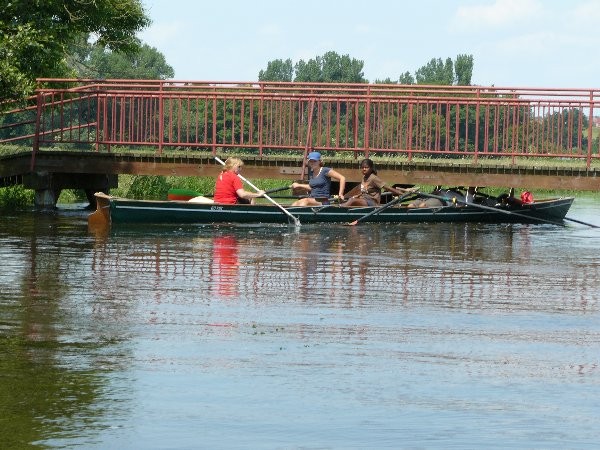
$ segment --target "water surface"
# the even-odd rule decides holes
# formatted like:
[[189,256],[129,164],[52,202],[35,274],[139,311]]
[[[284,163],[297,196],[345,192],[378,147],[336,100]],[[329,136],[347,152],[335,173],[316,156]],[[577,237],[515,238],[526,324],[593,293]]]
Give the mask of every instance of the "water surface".
[[[600,311],[600,231],[586,226],[442,224],[394,225],[303,225],[298,232],[288,226],[124,226],[105,234],[88,233],[85,213],[73,205],[52,213],[3,214],[0,224],[0,409],[0,437],[6,447],[164,448],[594,448],[600,440]],[[600,225],[600,208],[592,196],[578,199],[568,216]]]

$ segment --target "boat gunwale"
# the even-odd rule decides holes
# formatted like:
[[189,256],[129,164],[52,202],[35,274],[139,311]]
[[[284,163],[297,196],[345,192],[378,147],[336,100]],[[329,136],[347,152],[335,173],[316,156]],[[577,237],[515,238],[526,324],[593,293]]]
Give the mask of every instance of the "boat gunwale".
[[[139,200],[107,196],[112,216],[117,215],[116,221],[120,223],[237,223],[267,222],[274,223],[287,223],[288,219],[277,206],[266,204],[206,204],[175,200]],[[535,223],[552,223],[561,224],[575,199],[570,196],[548,199],[543,199],[511,209],[499,209],[492,211],[475,206],[455,204],[423,208],[409,208],[405,205],[389,208],[373,217],[370,223],[438,222]],[[347,207],[336,205],[324,205],[319,207],[303,206],[285,206],[288,211],[308,223],[334,223],[349,222],[371,212],[384,205],[368,207],[363,206]],[[170,211],[179,215],[173,218],[157,216],[160,213]],[[138,214],[137,218],[123,217],[130,214]],[[560,211],[560,214],[551,214],[552,210]]]

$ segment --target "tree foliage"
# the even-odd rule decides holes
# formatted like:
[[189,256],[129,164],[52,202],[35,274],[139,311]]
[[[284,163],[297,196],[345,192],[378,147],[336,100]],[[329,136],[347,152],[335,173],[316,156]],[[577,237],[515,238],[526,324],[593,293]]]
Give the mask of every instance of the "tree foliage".
[[166,63],[165,56],[155,48],[144,43],[136,53],[128,53],[113,51],[103,46],[86,43],[87,50],[74,53],[70,63],[79,78],[111,79],[166,79],[174,77],[174,69]]
[[136,34],[150,24],[143,8],[141,0],[50,0],[32,0],[30,1],[7,1],[0,10],[0,100],[13,99],[27,96],[34,91],[36,77],[63,77],[73,75],[67,62],[67,57],[74,44],[84,37],[93,36],[97,44],[110,50],[131,53],[139,49],[140,43]]
[[291,59],[287,59],[284,61],[281,59],[278,59],[268,62],[266,70],[260,70],[258,78],[259,81],[276,81],[291,82],[293,78],[294,69],[293,68],[293,64]]
[[363,69],[364,67],[364,62],[353,58],[351,59],[349,55],[339,55],[333,51],[329,51],[323,55],[321,69],[322,77],[321,81],[328,82],[357,83],[364,83],[367,81],[364,77]]
[[284,60],[278,59],[268,62],[267,69],[259,71],[259,81],[286,81],[307,82],[326,82],[349,83],[367,83],[363,72],[364,62],[351,57],[348,55],[340,55],[333,51],[329,51],[322,56],[318,56],[308,61],[300,60],[294,66],[291,59]]
[[463,86],[467,86],[471,85],[472,74],[474,63],[472,55],[460,54],[456,57],[454,64],[455,80],[456,85]]
[[439,85],[452,85],[469,86],[471,83],[472,74],[474,63],[472,55],[458,54],[454,62],[449,57],[444,61],[440,58],[433,58],[425,65],[418,69],[413,77],[408,71],[400,75],[399,80],[399,84],[416,84]]
[[410,74],[411,73],[407,71],[400,75],[399,79],[399,83],[402,84],[415,84],[415,78]]
[[417,84],[444,85],[453,85],[454,79],[454,70],[451,58],[447,58],[444,63],[441,58],[433,58],[424,66],[418,69],[415,73],[415,77]]

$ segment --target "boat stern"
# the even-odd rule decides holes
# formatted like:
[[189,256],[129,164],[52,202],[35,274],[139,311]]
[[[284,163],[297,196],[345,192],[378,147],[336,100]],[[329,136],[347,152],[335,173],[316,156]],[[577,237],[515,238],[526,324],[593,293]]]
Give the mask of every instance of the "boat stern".
[[96,210],[88,216],[88,229],[96,230],[101,229],[105,229],[109,228],[111,223],[110,212],[110,196],[102,192],[98,192],[94,194],[96,201]]

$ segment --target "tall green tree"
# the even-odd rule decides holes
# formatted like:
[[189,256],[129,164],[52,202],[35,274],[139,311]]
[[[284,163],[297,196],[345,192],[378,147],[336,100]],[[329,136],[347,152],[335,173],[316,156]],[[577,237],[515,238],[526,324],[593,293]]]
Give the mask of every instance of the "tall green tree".
[[259,71],[259,81],[292,81],[301,82],[327,82],[350,83],[367,83],[363,72],[364,62],[351,57],[348,55],[340,55],[332,50],[307,61],[299,60],[294,66],[289,58],[284,61],[279,59],[268,62],[267,69]]
[[417,84],[446,85],[453,85],[454,81],[454,70],[451,58],[447,58],[444,63],[441,58],[433,58],[424,66],[423,66],[415,72],[415,76]]
[[150,24],[150,20],[146,15],[141,0],[31,0],[27,1],[7,1],[0,9],[0,101],[29,96],[34,90],[36,77],[60,77],[72,75],[67,59],[70,50],[74,44],[84,36],[94,36],[97,44],[111,50],[128,53],[138,51],[140,44],[136,34]]
[[138,52],[132,53],[117,52],[98,45],[90,45],[88,54],[84,59],[78,58],[73,61],[73,66],[78,76],[82,78],[129,79],[166,79],[174,77],[174,69],[166,63],[165,56],[155,48],[143,43]]
[[456,85],[461,86],[467,86],[471,85],[472,74],[474,63],[473,59],[473,55],[459,54],[456,58],[454,64],[455,81]]
[[467,86],[471,84],[472,73],[474,64],[473,55],[459,54],[456,58],[454,62],[449,57],[444,61],[440,58],[433,58],[428,63],[417,70],[413,79],[407,71],[400,76],[400,84],[414,84],[408,81],[416,80],[416,84],[443,85],[456,85]]
[[295,74],[294,81],[299,82],[323,82],[322,65],[322,61],[320,55],[315,58],[307,61],[301,60],[296,63],[294,67],[295,69]]
[[400,75],[399,79],[399,83],[401,84],[405,84],[409,85],[411,84],[415,84],[415,80],[413,76],[407,71]]
[[333,51],[329,51],[322,56],[322,67],[323,81],[328,82],[357,83],[364,83],[367,81],[364,77],[363,69],[364,67],[364,61],[352,58],[348,55],[339,55]]
[[273,81],[292,82],[294,70],[293,65],[291,58],[284,61],[281,59],[277,59],[272,61],[268,62],[266,70],[260,70],[258,78],[259,81]]
[[362,83],[367,83],[363,73],[364,63],[362,60],[358,60],[347,55],[340,55],[333,51],[328,51],[323,56],[319,56],[306,62],[301,59],[295,66],[295,81],[314,82]]

